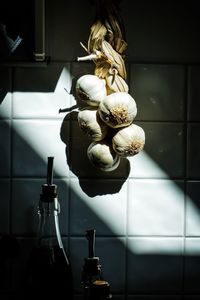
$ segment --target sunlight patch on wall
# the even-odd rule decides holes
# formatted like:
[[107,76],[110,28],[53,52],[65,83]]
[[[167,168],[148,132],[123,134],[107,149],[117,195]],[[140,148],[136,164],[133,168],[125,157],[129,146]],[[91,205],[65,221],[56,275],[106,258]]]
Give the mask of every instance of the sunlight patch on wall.
[[[13,127],[17,134],[21,136],[40,157],[46,162],[48,156],[55,156],[54,169],[55,173],[61,176],[66,176],[69,170],[66,160],[65,145],[60,138],[60,127],[64,117],[57,114],[60,107],[70,107],[75,104],[75,99],[64,90],[66,88],[71,88],[71,77],[67,69],[64,67],[57,84],[54,93],[29,93],[17,92],[13,93]],[[160,218],[160,222],[165,229],[170,222],[176,222],[180,215],[177,213],[180,207],[180,203],[183,198],[183,190],[170,180],[166,185],[162,185],[162,189],[158,189],[156,185],[153,187],[152,194],[156,199],[148,204],[146,195],[138,190],[134,195],[132,213],[136,213],[134,206],[134,202],[141,202],[140,210],[137,215],[138,220],[133,219],[133,224],[129,216],[129,230],[134,232],[134,226],[145,228],[152,221],[152,228],[156,225],[153,218]],[[85,204],[115,233],[119,232],[120,226],[122,226],[121,214],[125,207],[127,191],[124,183],[119,194],[97,196],[92,198],[88,197],[81,189],[75,180],[71,187]],[[149,176],[150,179],[153,173],[163,175],[167,178],[167,175],[144,151],[137,156],[130,159],[131,165],[133,165],[132,174],[136,173],[140,180]],[[154,253],[159,249],[159,253],[177,254],[176,249],[173,243],[173,238],[171,238],[164,248],[159,248],[152,243],[148,246],[140,240],[130,243],[129,248],[134,253],[143,252]],[[187,198],[190,206],[190,212],[193,217],[194,226],[199,226],[200,222],[198,208],[193,204],[192,199]],[[4,118],[8,113],[8,108],[10,104],[10,96],[8,92],[1,106],[0,114]],[[161,204],[160,199],[165,202],[166,211]],[[143,213],[143,223],[141,223],[141,213]],[[45,125],[41,128],[41,121]],[[131,210],[126,212],[130,214]],[[149,210],[145,209],[149,206]],[[123,216],[127,217],[125,213]]]

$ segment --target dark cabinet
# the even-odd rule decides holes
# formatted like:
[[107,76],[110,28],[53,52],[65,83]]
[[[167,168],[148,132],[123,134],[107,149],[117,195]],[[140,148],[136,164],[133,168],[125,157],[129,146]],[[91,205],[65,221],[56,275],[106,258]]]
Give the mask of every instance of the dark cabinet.
[[20,0],[16,1],[12,0],[5,0],[0,2],[0,61],[45,61],[45,0]]

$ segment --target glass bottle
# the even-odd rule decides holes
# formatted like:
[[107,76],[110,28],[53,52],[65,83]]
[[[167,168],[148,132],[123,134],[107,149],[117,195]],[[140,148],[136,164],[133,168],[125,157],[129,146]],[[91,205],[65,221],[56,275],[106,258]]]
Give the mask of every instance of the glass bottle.
[[32,251],[28,264],[28,285],[29,294],[28,299],[32,299],[39,296],[45,299],[55,297],[55,299],[60,299],[64,297],[67,300],[73,299],[73,276],[71,267],[67,253],[64,248],[59,227],[59,219],[60,207],[57,195],[57,186],[52,183],[53,173],[53,157],[48,157],[47,178],[47,183],[42,185],[42,191],[39,202],[38,207],[39,224],[38,231],[37,242]]
[[84,300],[102,300],[111,299],[112,295],[110,293],[110,286],[108,282],[104,279],[99,257],[95,256],[95,231],[96,230],[92,229],[90,230],[86,230],[86,237],[88,241],[88,246],[89,257],[85,258],[83,267],[82,272],[82,283],[84,291],[83,294]]

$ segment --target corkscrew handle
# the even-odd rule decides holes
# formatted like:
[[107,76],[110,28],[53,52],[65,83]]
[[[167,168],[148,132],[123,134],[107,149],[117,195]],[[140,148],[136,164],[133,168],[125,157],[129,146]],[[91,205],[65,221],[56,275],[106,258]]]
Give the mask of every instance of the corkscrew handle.
[[89,254],[89,258],[91,258],[95,257],[95,230],[93,229],[89,230],[86,230],[86,237],[88,240],[88,246]]
[[52,185],[53,183],[53,163],[54,157],[48,157],[47,172],[47,185]]

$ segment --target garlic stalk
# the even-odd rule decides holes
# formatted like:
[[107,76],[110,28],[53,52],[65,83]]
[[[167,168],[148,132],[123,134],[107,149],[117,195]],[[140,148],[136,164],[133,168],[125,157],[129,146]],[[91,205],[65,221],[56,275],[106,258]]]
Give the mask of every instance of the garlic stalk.
[[105,78],[106,82],[107,93],[108,95],[115,92],[124,92],[128,93],[129,89],[128,85],[127,84],[123,78],[117,74],[110,74]]
[[129,126],[121,129],[113,136],[112,141],[112,145],[117,154],[124,157],[133,156],[137,154],[142,150],[143,150],[145,143],[145,133],[143,129],[139,126],[135,124],[132,124]]

